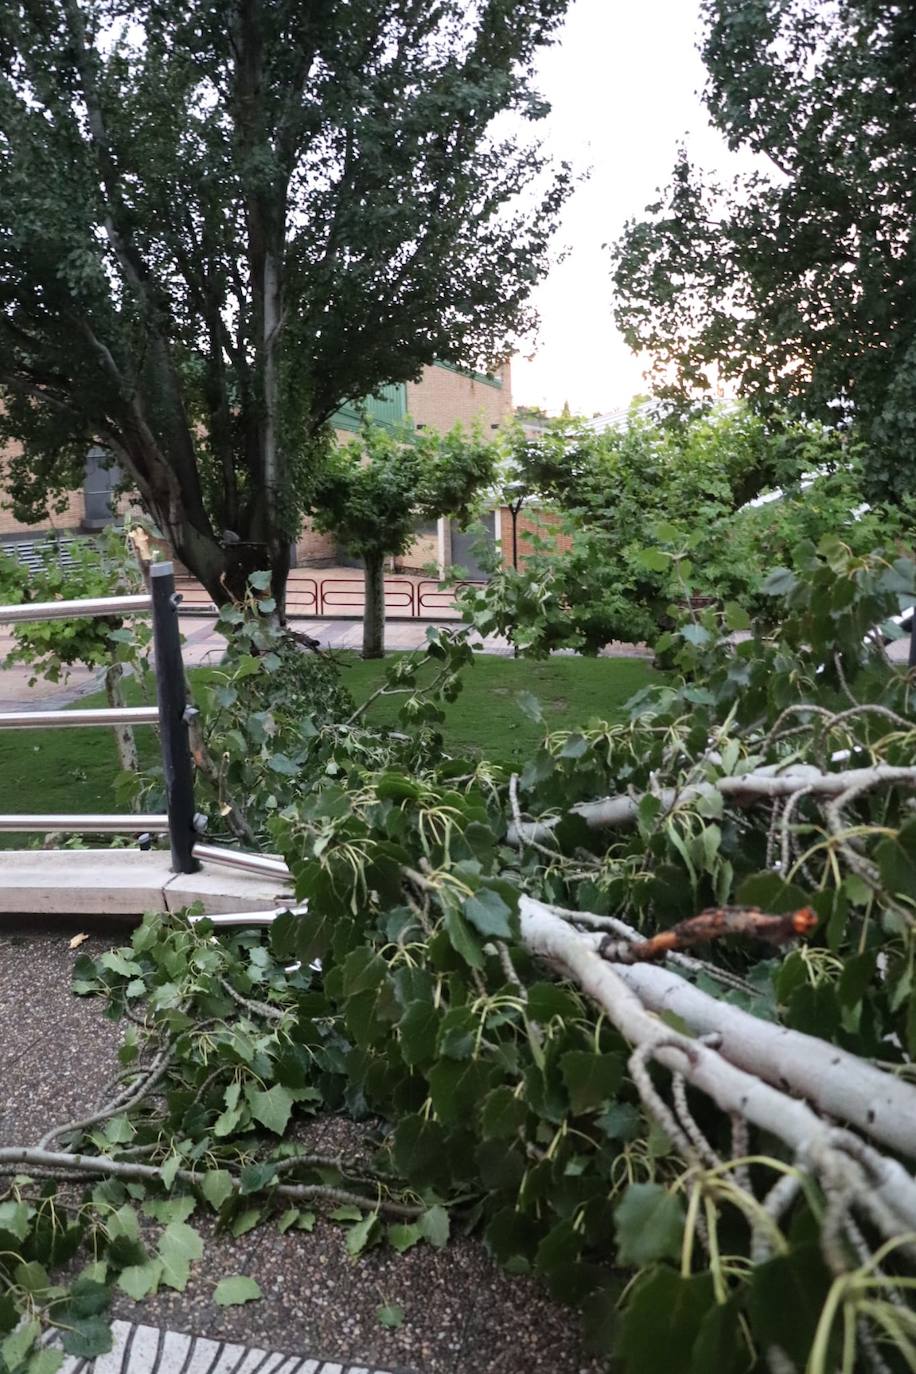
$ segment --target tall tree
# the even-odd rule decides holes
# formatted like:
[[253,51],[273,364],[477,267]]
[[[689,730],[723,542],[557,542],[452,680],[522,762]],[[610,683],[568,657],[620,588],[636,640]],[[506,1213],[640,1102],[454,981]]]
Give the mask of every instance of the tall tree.
[[759,155],[761,169],[741,177],[728,189],[705,183],[682,153],[671,186],[640,222],[628,225],[616,253],[617,318],[631,345],[653,353],[660,390],[679,397],[708,385],[713,367],[758,403],[792,403],[811,416],[857,421],[872,447],[868,474],[873,494],[889,498],[913,489],[916,472],[916,129],[911,96],[916,82],[916,11],[911,4],[866,0],[704,0],[705,35],[701,50],[710,76],[705,96],[712,119],[732,146]]
[[493,359],[531,321],[526,297],[546,265],[548,240],[569,182],[563,167],[553,172],[525,127],[547,112],[530,85],[533,55],[555,35],[569,0],[251,0],[48,0],[11,0],[0,15],[0,437],[22,445],[8,472],[18,514],[38,519],[51,498],[79,480],[87,444],[99,442],[115,456],[180,557],[220,603],[242,592],[251,569],[268,566],[282,607],[290,542],[296,535],[331,417],[342,403],[415,376],[426,362]]

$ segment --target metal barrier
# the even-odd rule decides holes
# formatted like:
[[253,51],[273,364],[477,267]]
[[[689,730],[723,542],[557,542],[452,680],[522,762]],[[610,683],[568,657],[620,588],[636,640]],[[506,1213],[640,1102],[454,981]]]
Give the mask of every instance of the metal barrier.
[[[348,578],[324,578],[319,582],[319,614],[324,615],[330,610],[352,607],[362,613],[365,603],[364,579],[360,577]],[[416,616],[414,582],[405,578],[384,578],[384,604],[386,610],[407,610],[408,616]],[[351,593],[351,589],[356,589],[355,598]]]
[[0,728],[68,728],[125,724],[158,725],[166,788],[166,814],[0,814],[0,832],[169,833],[173,871],[188,874],[200,866],[192,851],[196,836],[193,797],[193,769],[188,737],[188,722],[195,710],[187,704],[177,611],[181,599],[176,593],[172,563],[163,562],[150,567],[150,593],[78,600],[0,606],[0,623],[14,624],[43,620],[148,614],[152,616],[157,707],[98,708],[69,711],[20,711],[0,713]]
[[[90,727],[121,724],[158,725],[166,794],[165,814],[64,814],[34,813],[0,814],[0,832],[169,834],[172,867],[174,873],[195,873],[205,861],[274,878],[285,888],[292,878],[286,864],[278,858],[200,843],[199,835],[202,825],[194,810],[193,764],[187,728],[197,711],[187,700],[178,616],[182,596],[176,592],[173,565],[167,561],[149,567],[149,594],[0,606],[0,623],[23,623],[37,620],[151,614],[157,706],[0,712],[0,727],[17,729]],[[220,924],[268,924],[277,915],[245,912],[215,920]],[[318,591],[313,582],[313,601],[317,603]]]
[[[365,604],[364,579],[360,576],[347,577],[303,578],[294,569],[287,584],[286,609],[290,618],[358,618],[362,616]],[[417,580],[406,577],[385,577],[383,584],[385,610],[408,619],[431,619],[446,612],[449,619],[460,617],[455,602],[455,593],[459,588],[485,586],[484,581],[466,580],[445,586],[433,579]],[[193,578],[185,574],[179,580],[186,614],[216,614],[217,609],[209,595]]]
[[445,586],[434,580],[420,581],[416,587],[417,599],[417,616],[421,618],[423,610],[429,610],[433,612],[452,611],[456,618],[459,614],[455,603],[455,593],[462,588],[487,586],[485,582],[476,580],[464,580]]
[[319,604],[319,585],[317,580],[312,578],[297,579],[289,581],[287,588],[287,614],[317,615]]

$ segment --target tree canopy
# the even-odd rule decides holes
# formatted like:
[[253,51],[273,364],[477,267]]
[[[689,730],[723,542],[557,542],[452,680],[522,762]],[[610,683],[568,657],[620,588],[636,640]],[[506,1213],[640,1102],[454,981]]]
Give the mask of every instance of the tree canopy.
[[418,521],[431,520],[447,515],[466,520],[473,497],[494,475],[498,457],[496,445],[456,428],[444,437],[430,431],[420,434],[394,435],[367,421],[363,427],[360,439],[337,449],[318,478],[313,494],[313,514],[317,528],[334,533],[349,552],[363,558],[366,584],[363,657],[382,656],[384,637],[383,558],[404,553],[413,539]]
[[916,76],[916,18],[910,5],[847,0],[828,5],[809,0],[704,0],[705,34],[701,49],[709,74],[705,98],[712,120],[733,147],[759,155],[759,168],[726,187],[705,181],[682,151],[669,189],[624,234],[616,249],[617,319],[631,344],[653,353],[660,390],[679,399],[709,387],[713,367],[758,404],[788,403],[828,421],[856,420],[872,447],[867,470],[872,494],[889,497],[912,489],[916,432],[916,316],[913,309],[916,254],[916,138],[910,98]]
[[8,4],[0,19],[0,437],[23,445],[8,472],[18,515],[39,519],[52,496],[80,480],[87,446],[99,442],[114,455],[178,554],[220,602],[243,593],[249,571],[270,565],[279,598],[328,421],[344,402],[417,375],[424,363],[494,359],[531,319],[526,297],[546,265],[548,239],[567,186],[566,170],[552,171],[528,129],[548,111],[530,85],[533,54],[554,36],[569,0],[441,0],[433,6],[419,0],[231,0],[142,0],[127,13],[115,0],[53,0],[48,5]]

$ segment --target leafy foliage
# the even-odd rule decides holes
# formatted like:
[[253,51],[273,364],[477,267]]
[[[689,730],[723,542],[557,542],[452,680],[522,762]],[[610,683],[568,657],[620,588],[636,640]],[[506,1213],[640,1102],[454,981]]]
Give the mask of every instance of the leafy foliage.
[[[551,733],[517,779],[481,761],[354,752],[345,732],[322,731],[324,769],[289,795],[268,826],[310,910],[279,917],[268,932],[219,933],[179,916],[148,916],[124,948],[78,961],[76,992],[105,994],[113,1017],[132,1011],[119,1055],[136,1091],[130,1108],[117,1100],[86,1124],[56,1129],[57,1146],[115,1159],[93,1197],[125,1216],[126,1241],[92,1275],[139,1292],[185,1281],[198,1249],[191,1213],[206,1204],[235,1236],[272,1214],[283,1228],[311,1226],[321,1204],[346,1226],[352,1256],[386,1240],[397,1250],[445,1243],[455,1223],[477,1227],[499,1262],[540,1277],[554,1297],[582,1303],[592,1340],[629,1370],[756,1369],[768,1361],[821,1374],[875,1347],[894,1374],[907,1368],[909,1319],[896,1296],[913,1269],[903,1231],[881,1244],[879,1212],[847,1231],[843,1190],[782,1142],[778,1122],[754,1134],[682,1083],[667,1107],[667,1071],[647,1065],[583,992],[534,957],[523,935],[523,898],[548,901],[574,931],[622,919],[650,934],[710,905],[755,904],[774,912],[810,905],[820,918],[813,937],[783,953],[748,942],[720,942],[676,971],[721,1005],[812,1035],[809,1056],[831,1045],[877,1061],[903,1085],[913,1077],[915,866],[909,800],[912,789],[912,674],[890,668],[868,631],[904,604],[916,603],[916,565],[904,557],[858,556],[834,539],[769,579],[781,612],[736,645],[714,606],[674,626],[663,649],[675,666],[670,679],[635,696],[626,722]],[[825,815],[815,794],[797,796],[792,809],[740,796],[752,778],[779,779],[800,763],[819,773],[845,749],[854,763],[901,770],[854,790]],[[353,1153],[331,1159],[309,1152],[306,1121],[324,1109],[355,1119]],[[635,803],[629,824],[605,830],[588,823],[587,805],[611,792]],[[467,651],[460,641],[432,635],[448,691]],[[154,1250],[131,1234],[136,1205],[165,1228]],[[406,687],[406,716],[433,716],[438,708]]]
[[[53,682],[60,681],[75,664],[90,668],[121,664],[138,673],[144,671],[150,640],[149,624],[141,618],[126,625],[123,615],[78,619],[74,618],[19,622],[13,629],[15,644],[8,661],[29,663],[39,675]],[[42,550],[42,568],[19,583],[20,591],[17,601],[54,601],[136,594],[145,590],[140,568],[126,548],[124,532],[113,527],[101,536],[70,541],[65,561],[55,541],[47,541]],[[13,561],[3,557],[3,564]]]
[[[671,628],[685,602],[712,599],[731,608],[735,629],[746,628],[748,613],[764,614],[771,603],[763,590],[769,568],[792,560],[796,547],[834,535],[862,554],[883,541],[900,540],[902,549],[911,547],[913,504],[909,499],[897,508],[865,506],[861,447],[818,425],[776,418],[765,421],[740,406],[671,424],[635,411],[623,428],[597,435],[566,423],[533,440],[517,434],[511,453],[516,486],[531,496],[525,518],[537,527],[542,503],[547,509],[539,531],[525,534],[530,551],[520,569],[494,564],[488,586],[466,590],[460,598],[466,617],[481,633],[505,633],[523,653],[541,655],[561,647],[594,654],[611,640],[652,643],[659,631]],[[782,495],[755,507],[752,497],[776,486]],[[558,548],[557,534],[565,535],[568,548]]]
[[[275,601],[269,593],[269,574],[261,571],[249,578],[249,592],[243,604],[222,608],[217,624],[227,636],[227,650],[219,666],[210,676],[200,698],[201,723],[193,729],[192,747],[201,780],[211,787],[215,803],[210,818],[214,831],[241,818],[241,837],[250,843],[269,844],[268,821],[301,795],[334,779],[344,782],[354,770],[391,767],[424,767],[442,746],[436,727],[443,719],[440,702],[454,700],[461,688],[460,669],[470,661],[470,651],[465,644],[452,644],[435,627],[428,630],[427,647],[388,663],[380,684],[358,708],[342,684],[339,669],[331,656],[303,649],[300,638],[275,622]],[[362,720],[371,704],[381,698],[396,698],[400,723],[413,731],[368,729]]]
[[383,591],[383,558],[406,552],[418,522],[447,515],[466,520],[474,495],[493,478],[498,450],[476,433],[467,436],[459,425],[443,437],[431,431],[393,435],[364,418],[360,439],[337,449],[315,484],[311,514],[317,529],[333,532],[349,552],[363,558],[366,579],[364,657],[380,657],[383,652],[384,620]]
[[911,14],[907,6],[882,6],[863,0],[825,6],[814,0],[705,0],[702,51],[709,75],[705,99],[711,118],[733,146],[759,155],[757,168],[726,189],[703,179],[682,151],[669,189],[625,230],[616,252],[617,318],[631,344],[652,353],[660,392],[680,401],[708,392],[713,374],[736,381],[741,393],[766,409],[785,402],[825,420],[854,419],[867,442],[866,471],[869,496],[896,500],[913,490],[914,338],[908,266],[913,256],[916,143],[911,122],[899,116],[915,77]]

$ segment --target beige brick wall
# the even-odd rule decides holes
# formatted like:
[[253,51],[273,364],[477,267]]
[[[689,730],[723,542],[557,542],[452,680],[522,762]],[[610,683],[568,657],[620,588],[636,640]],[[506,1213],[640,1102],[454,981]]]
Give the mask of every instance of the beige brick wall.
[[297,566],[320,565],[330,566],[337,561],[337,546],[333,535],[316,532],[306,520],[303,526],[296,547]]
[[405,553],[395,560],[395,566],[398,571],[423,572],[427,571],[430,564],[438,567],[439,557],[439,541],[437,533],[423,533],[415,538]]
[[498,374],[503,385],[498,387],[470,376],[438,366],[426,367],[419,382],[407,384],[407,409],[412,420],[419,425],[425,425],[440,432],[446,432],[459,422],[466,427],[479,422],[485,431],[501,423],[512,414],[511,377],[510,364],[505,363]]

